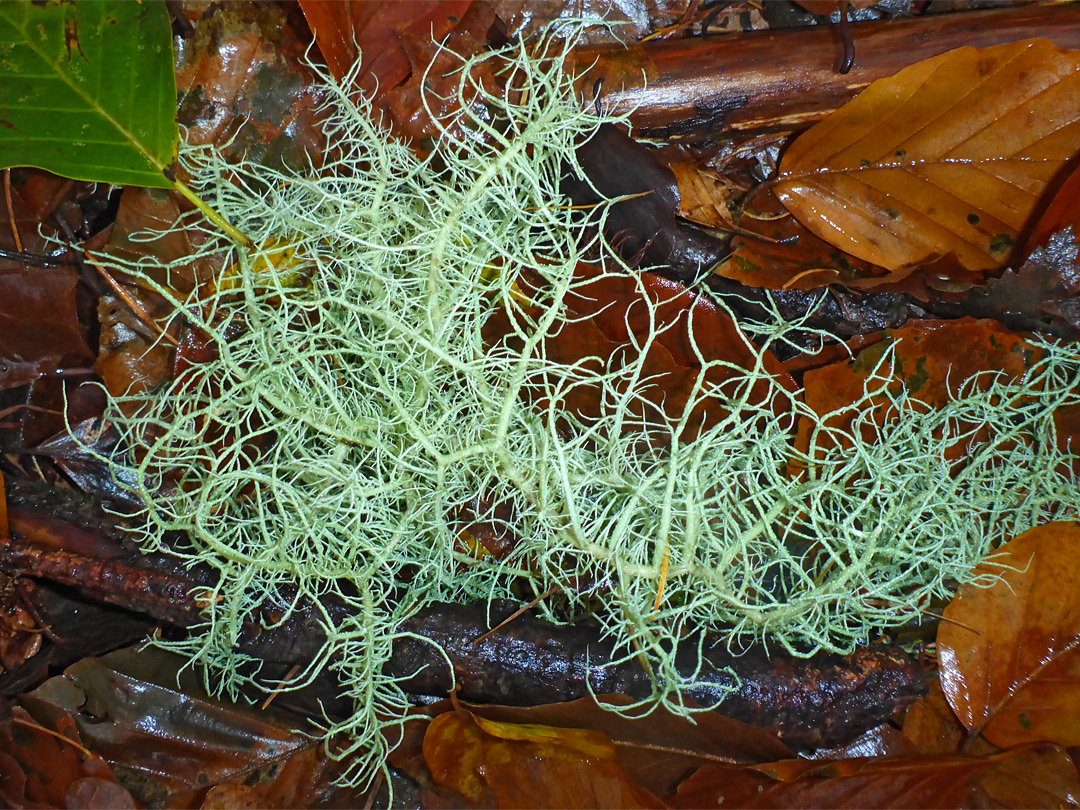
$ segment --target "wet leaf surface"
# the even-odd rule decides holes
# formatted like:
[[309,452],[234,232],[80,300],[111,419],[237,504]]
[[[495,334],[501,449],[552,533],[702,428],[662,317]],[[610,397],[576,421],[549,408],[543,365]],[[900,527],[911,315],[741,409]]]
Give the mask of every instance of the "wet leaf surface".
[[1056,522],[1034,528],[1006,544],[998,553],[975,569],[973,580],[1001,577],[988,588],[966,583],[946,610],[937,636],[943,690],[964,727],[1003,747],[1033,741],[1049,741],[1072,747],[1080,742],[1080,523]]
[[[782,743],[774,732],[710,712],[696,713],[692,720],[675,715],[661,707],[643,717],[632,711],[630,716],[601,708],[591,697],[575,701],[531,707],[468,706],[473,715],[503,722],[594,730],[605,734],[614,744],[619,764],[639,783],[661,797],[673,794],[679,782],[701,765],[710,762],[753,763],[791,756],[790,750]],[[600,698],[602,702],[625,707],[632,701],[624,696],[613,695]]]
[[[1018,751],[979,776],[975,785],[976,806],[1009,808],[1077,806],[1080,802],[1080,775],[1069,753],[1060,746],[1035,744]],[[962,753],[979,756],[993,756],[1001,750],[982,737],[970,735],[951,709],[938,681],[934,681],[928,696],[910,707],[904,717],[903,732],[904,740],[922,754],[948,755]]]
[[175,90],[170,62],[168,13],[164,3],[49,3],[9,2],[0,7],[0,42],[5,43],[4,57],[0,62],[0,82],[5,88],[3,124],[0,130],[0,167],[33,166],[77,179],[168,188],[172,182],[163,173],[175,159],[179,133],[174,120]]
[[[886,390],[891,395],[905,394],[917,407],[942,408],[957,396],[960,384],[978,374],[987,372],[973,384],[981,390],[999,373],[1007,380],[1020,380],[1037,356],[1033,346],[993,321],[963,318],[953,321],[912,322],[900,328],[886,331],[881,339],[860,350],[853,358],[806,371],[803,378],[806,402],[819,417],[840,411],[826,420],[826,425],[849,429],[858,414],[846,409],[864,397],[867,383],[874,377],[887,381]],[[814,427],[808,418],[800,421],[797,445],[807,449],[814,440],[823,447],[835,439],[821,431],[816,439],[812,438]],[[874,397],[875,423],[883,425],[895,416],[895,407],[883,392]],[[949,454],[962,453],[962,442],[984,440],[976,426],[964,425],[973,433],[950,448]],[[892,348],[891,372],[886,352]],[[872,430],[867,426],[863,431],[872,440]]]
[[992,759],[934,755],[879,759],[852,759],[824,762],[797,760],[772,763],[749,768],[709,765],[699,770],[680,787],[676,806],[682,808],[723,807],[754,808],[962,808],[973,791],[975,779],[993,765]]
[[1072,227],[1074,242],[1080,239],[1080,171],[1074,169],[1051,200],[1035,226],[1028,242],[1028,252],[1047,244],[1051,236],[1068,227]]
[[502,808],[522,807],[585,808],[617,807],[626,808],[657,808],[665,806],[660,800],[635,782],[618,763],[615,746],[606,735],[597,731],[506,723],[482,718],[463,708],[436,717],[428,727],[423,744],[424,756],[436,782],[459,792],[472,804]]
[[798,138],[785,154],[775,192],[784,204],[820,237],[865,260],[892,270],[951,254],[970,272],[1001,267],[1011,256],[1047,186],[1076,152],[1080,127],[1080,77],[1077,53],[1056,48],[1049,40],[1031,40],[984,49],[962,48],[905,68],[894,76],[874,83],[854,100]]
[[179,98],[178,122],[186,128],[186,140],[191,145],[217,144],[231,160],[244,158],[277,168],[283,165],[302,170],[309,158],[320,161],[325,143],[319,131],[317,109],[323,98],[314,85],[313,73],[302,58],[309,40],[302,18],[280,3],[212,3],[194,21],[194,35],[175,39],[177,93]]
[[0,300],[5,304],[0,310],[0,388],[11,388],[29,383],[41,376],[55,372],[65,363],[86,364],[93,356],[86,344],[79,326],[75,292],[79,277],[71,267],[41,267],[23,271],[0,272]]
[[[122,782],[144,803],[168,807],[198,807],[205,799],[218,808],[243,801],[250,806],[307,806],[329,791],[332,777],[320,739],[292,730],[298,723],[272,711],[265,712],[213,700],[204,696],[189,672],[182,680],[182,691],[177,689],[175,678],[181,659],[161,652],[128,650],[93,659],[84,659],[33,692],[35,699],[71,713],[86,745],[113,767]],[[296,764],[291,764],[293,757],[304,755]]]

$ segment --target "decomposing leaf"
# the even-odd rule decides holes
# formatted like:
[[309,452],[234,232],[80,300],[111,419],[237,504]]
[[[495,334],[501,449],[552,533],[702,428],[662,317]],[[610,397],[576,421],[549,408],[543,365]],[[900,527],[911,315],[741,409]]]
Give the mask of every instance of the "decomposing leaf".
[[[0,673],[16,669],[40,651],[42,638],[38,623],[20,597],[21,581],[17,578],[0,573]],[[8,534],[5,507],[3,537]]]
[[[976,792],[987,798],[990,807],[1059,807],[1080,805],[1080,775],[1069,753],[1063,747],[1052,745],[1036,745],[1014,752],[1014,756],[997,761],[993,768],[981,774],[976,781]],[[948,755],[962,753],[979,756],[991,756],[1001,751],[984,738],[970,736],[949,705],[939,681],[934,680],[929,695],[910,706],[904,717],[903,738],[921,754]]]
[[[1033,741],[1049,741],[1072,747],[1080,742],[1080,523],[1053,522],[1032,529],[1011,541],[973,571],[973,582],[963,585],[946,611],[937,635],[942,685],[949,702],[964,726],[1002,747]],[[1001,578],[988,587],[978,586],[995,577]]]
[[467,707],[474,715],[499,722],[549,726],[571,729],[586,729],[606,735],[615,746],[618,763],[640,784],[659,796],[672,794],[679,783],[699,766],[712,762],[753,763],[768,761],[793,756],[775,732],[711,712],[696,713],[692,720],[678,716],[661,707],[643,716],[631,716],[602,708],[597,702],[626,707],[632,700],[618,694],[531,707],[473,706]]
[[[136,806],[130,794],[117,784],[110,768],[103,758],[90,752],[84,747],[71,714],[61,707],[29,697],[22,697],[5,722],[0,722],[0,797],[11,807],[107,807],[128,808]],[[79,801],[98,800],[100,804],[83,804]]]
[[735,190],[732,183],[717,173],[710,170],[700,169],[689,163],[673,163],[668,166],[675,176],[678,189],[679,200],[678,215],[692,222],[716,229],[730,230],[734,227],[733,216],[728,204]]
[[618,763],[615,746],[604,734],[594,731],[506,723],[484,719],[463,708],[436,717],[428,727],[423,744],[424,756],[436,782],[459,792],[471,803],[503,808],[520,807],[582,808],[601,807],[645,808],[664,807],[659,799],[637,783]]
[[961,748],[967,737],[966,731],[957,718],[948,703],[941,688],[940,681],[936,680],[931,683],[929,694],[912,704],[905,713],[902,734],[921,753],[932,754],[936,753],[947,754],[960,752]]
[[76,179],[157,187],[173,185],[163,172],[173,162],[178,144],[169,15],[163,2],[56,3],[6,2],[0,5],[0,81],[5,91],[0,133],[0,167],[33,166]]
[[92,356],[80,331],[76,309],[75,288],[78,281],[78,274],[70,267],[50,267],[19,271],[0,272],[0,301],[5,302],[0,314],[0,388],[8,388],[26,384],[42,375],[55,372],[65,360],[78,364],[87,362]]
[[[8,210],[6,197],[0,205],[0,219],[5,220],[0,227],[0,249],[41,254],[54,253],[55,246],[47,244],[45,238],[52,231],[45,223],[46,218],[57,210],[57,206],[68,197],[75,182],[69,179],[31,168],[20,168],[9,171],[11,206]],[[12,259],[0,258],[0,271],[12,269],[23,271],[26,265]],[[19,234],[19,241],[15,240],[13,230]]]
[[[325,753],[308,754],[291,768],[288,761],[307,750],[324,748],[321,740],[292,730],[294,722],[283,720],[274,713],[216,702],[203,696],[194,678],[182,676],[183,691],[177,690],[177,675],[182,659],[156,650],[124,650],[98,658],[83,659],[33,692],[39,702],[51,704],[70,712],[86,745],[112,766],[121,780],[144,802],[177,806],[197,806],[206,797],[216,806],[229,797],[254,801],[255,806],[297,806],[327,789],[332,778]],[[217,786],[216,799],[205,795]],[[251,790],[228,788],[246,784]]]
[[[849,429],[858,415],[848,407],[864,398],[868,381],[876,374],[886,381],[886,391],[872,399],[876,424],[885,424],[896,415],[885,393],[903,394],[922,407],[941,409],[958,395],[961,385],[982,390],[999,373],[1012,380],[1021,380],[1037,354],[1033,346],[993,321],[964,318],[953,321],[912,322],[896,330],[886,330],[881,339],[862,349],[853,358],[806,371],[803,378],[805,401],[820,418],[836,410],[841,412],[825,420],[825,427]],[[796,444],[805,450],[813,442],[814,420],[802,419]],[[827,430],[818,432],[817,446],[824,446],[834,440]],[[888,360],[879,367],[889,349],[893,350],[891,372]],[[962,439],[950,452],[961,453],[965,445]],[[967,437],[966,442],[975,441],[982,435],[976,432]],[[867,441],[874,438],[867,432]]]
[[278,169],[284,165],[298,170],[322,159],[324,143],[318,110],[325,97],[316,85],[313,72],[303,57],[308,38],[301,34],[304,23],[296,11],[292,16],[284,5],[273,3],[240,3],[215,6],[194,24],[194,35],[176,41],[176,81],[179,98],[178,120],[185,128],[185,142],[195,145],[214,144],[221,147],[230,160],[249,159]]
[[1001,267],[1009,257],[1049,183],[1076,152],[1080,136],[1080,54],[1063,50],[1046,40],[1030,40],[985,49],[961,48],[906,68],[890,78],[877,81],[849,103],[798,138],[783,158],[775,193],[788,208],[822,238],[867,261],[892,270],[951,254],[970,272]]

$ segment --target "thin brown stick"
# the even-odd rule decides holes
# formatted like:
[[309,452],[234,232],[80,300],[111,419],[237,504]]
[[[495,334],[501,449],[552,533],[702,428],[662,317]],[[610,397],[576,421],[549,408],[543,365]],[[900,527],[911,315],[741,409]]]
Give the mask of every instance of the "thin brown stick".
[[513,613],[496,626],[473,640],[472,644],[478,644],[489,636],[494,633],[534,607],[542,601],[555,593],[560,589],[558,585],[553,587]]
[[4,193],[9,221],[14,240],[16,251],[22,254],[23,250],[23,245],[14,215],[13,203],[11,191],[10,176],[10,168],[4,170]]
[[172,343],[175,347],[179,347],[179,341],[154,321],[138,301],[133,298],[106,269],[95,261],[91,253],[84,249],[83,253],[88,261],[99,273],[108,284],[142,322],[155,331],[163,338]]

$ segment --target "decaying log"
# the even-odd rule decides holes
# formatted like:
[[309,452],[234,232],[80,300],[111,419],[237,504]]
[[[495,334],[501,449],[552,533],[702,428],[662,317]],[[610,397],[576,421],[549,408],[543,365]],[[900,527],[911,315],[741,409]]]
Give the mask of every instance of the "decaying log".
[[[588,622],[559,627],[525,614],[488,633],[517,608],[511,602],[430,605],[403,623],[385,672],[406,680],[402,687],[415,694],[445,698],[455,682],[461,698],[474,703],[533,705],[577,699],[590,694],[622,693],[636,699],[650,696],[654,686],[636,657],[618,665],[609,663],[623,656]],[[703,641],[708,669],[696,673],[697,685],[684,694],[701,705],[717,704],[719,713],[774,730],[788,745],[805,748],[842,744],[883,721],[926,691],[925,677],[912,657],[897,647],[877,643],[846,656],[823,655],[801,658],[757,647],[737,656],[731,653],[720,638]],[[57,491],[9,483],[12,537],[0,539],[0,572],[67,585],[85,596],[147,615],[160,622],[188,628],[204,621],[196,590],[213,581],[206,568],[185,569],[165,555],[142,555],[123,539],[113,517],[98,513],[88,499],[77,508],[78,495],[60,492],[61,508],[49,502]],[[322,609],[339,618],[345,606],[324,602],[319,610],[301,605],[285,623],[265,628],[282,616],[278,606],[260,606],[238,640],[239,650],[272,663],[304,663],[317,655],[323,644]],[[688,677],[696,668],[695,643],[688,644],[688,655],[675,663]],[[444,655],[423,637],[443,647]]]
[[[773,730],[791,748],[812,748],[843,744],[881,723],[927,691],[925,676],[910,655],[893,645],[873,644],[846,656],[822,654],[798,659],[774,648],[767,653],[759,644],[739,655],[729,652],[722,639],[706,640],[703,649],[706,665],[697,674],[698,685],[682,693],[701,705],[718,704],[718,713]],[[484,633],[515,612],[513,603],[495,602],[489,607],[483,604],[431,606],[405,622],[402,629],[437,642],[451,661],[459,695],[466,701],[518,705],[533,705],[577,699],[590,694],[621,694],[640,699],[652,694],[653,684],[636,657],[615,665],[608,664],[619,657],[612,643],[587,623],[556,627],[530,615],[519,616],[491,634]],[[397,640],[387,670],[396,675],[416,674],[402,684],[405,689],[422,694],[444,696],[452,689],[450,670],[441,654],[430,644],[412,637]],[[680,672],[690,677],[696,668],[696,642],[690,638],[682,647],[688,654],[675,662]]]
[[588,104],[597,97],[603,108],[629,114],[639,135],[670,140],[698,140],[719,135],[794,130],[809,126],[849,100],[871,82],[892,75],[911,64],[963,46],[984,47],[1036,37],[1048,37],[1062,48],[1080,49],[1080,7],[1073,5],[1019,7],[850,24],[856,54],[854,67],[845,76],[835,69],[840,43],[838,26],[687,38],[623,46],[577,47],[570,58],[568,69],[582,74],[577,87]]

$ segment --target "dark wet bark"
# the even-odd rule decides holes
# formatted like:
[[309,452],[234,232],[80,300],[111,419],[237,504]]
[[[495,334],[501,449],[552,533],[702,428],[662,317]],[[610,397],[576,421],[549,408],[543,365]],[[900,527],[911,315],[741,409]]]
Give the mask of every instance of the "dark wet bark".
[[[557,627],[526,613],[487,636],[483,635],[517,608],[513,603],[433,604],[406,621],[385,672],[406,679],[402,687],[418,695],[445,698],[456,681],[461,699],[477,703],[532,705],[577,699],[593,693],[618,693],[641,699],[653,693],[652,681],[635,658],[615,666],[609,662],[624,657],[588,622]],[[706,706],[722,701],[720,713],[775,730],[790,746],[801,747],[841,744],[883,721],[926,690],[924,674],[911,657],[898,648],[875,644],[847,656],[819,655],[804,659],[755,646],[742,655],[731,655],[723,643],[709,639],[703,647],[707,664],[685,696]],[[179,627],[190,627],[204,621],[197,590],[212,582],[212,573],[203,568],[186,569],[166,555],[141,555],[124,539],[116,519],[104,515],[73,493],[11,483],[12,538],[0,541],[0,571],[69,587],[84,596]],[[300,607],[285,623],[266,628],[282,616],[281,607],[266,605],[254,611],[238,642],[239,649],[264,661],[281,664],[304,663],[317,655],[325,641],[318,609]],[[676,663],[688,677],[696,665],[696,644],[690,639]],[[323,603],[330,616],[343,616],[342,604]],[[437,647],[418,636],[440,644],[452,664],[454,677]]]

